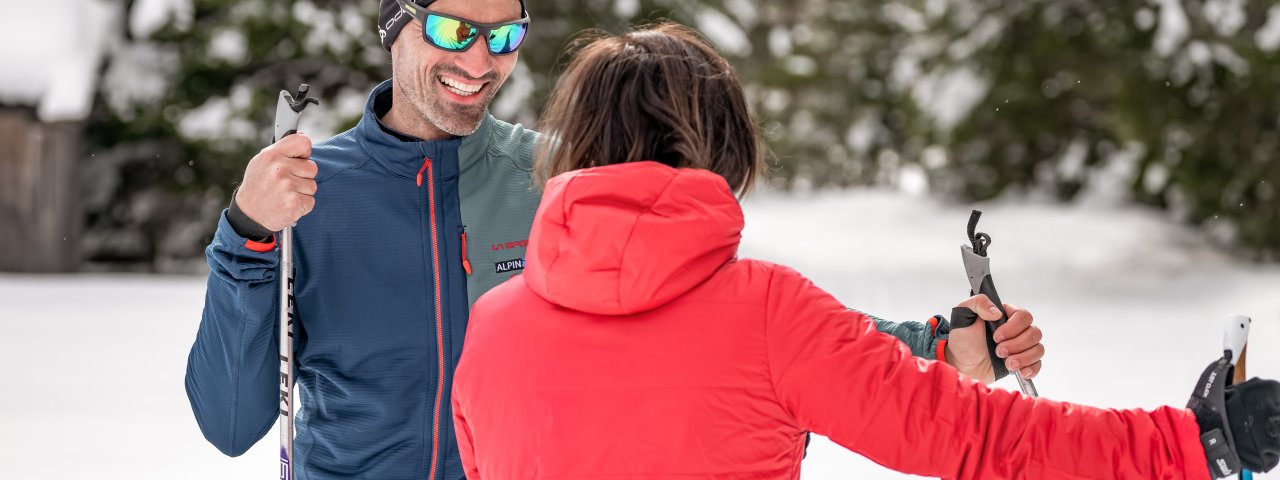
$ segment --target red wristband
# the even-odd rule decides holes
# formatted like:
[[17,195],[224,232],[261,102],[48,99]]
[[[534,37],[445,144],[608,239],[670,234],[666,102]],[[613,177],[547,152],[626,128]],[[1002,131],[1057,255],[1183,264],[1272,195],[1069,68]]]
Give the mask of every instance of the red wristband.
[[259,242],[252,240],[246,240],[244,247],[250,250],[261,253],[265,253],[274,249],[276,245],[276,239],[274,235],[272,235],[268,242]]

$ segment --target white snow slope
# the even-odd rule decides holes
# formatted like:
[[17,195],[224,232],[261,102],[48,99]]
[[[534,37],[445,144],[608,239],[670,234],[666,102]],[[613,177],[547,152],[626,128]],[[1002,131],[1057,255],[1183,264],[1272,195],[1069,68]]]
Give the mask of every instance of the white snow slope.
[[[1109,407],[1153,407],[1163,404],[1183,405],[1200,370],[1221,351],[1223,319],[1234,311],[1255,318],[1248,368],[1256,376],[1280,377],[1280,268],[1244,265],[1215,253],[1200,236],[1141,209],[1002,204],[982,206],[986,214],[979,228],[995,237],[991,252],[993,273],[1006,301],[1029,307],[1046,336],[1046,367],[1036,382],[1045,397]],[[225,458],[201,438],[182,389],[186,357],[200,318],[204,278],[107,275],[69,276],[0,275],[0,479],[190,479],[273,478],[278,468],[275,430],[241,458]],[[969,293],[958,254],[969,212],[967,206],[940,206],[934,201],[872,190],[799,196],[759,195],[748,201],[743,255],[792,265],[851,306],[897,321],[920,321],[935,313],[946,313]],[[803,465],[803,479],[904,478],[817,436]],[[944,446],[920,445],[921,454]],[[1016,389],[1011,378],[997,385]]]

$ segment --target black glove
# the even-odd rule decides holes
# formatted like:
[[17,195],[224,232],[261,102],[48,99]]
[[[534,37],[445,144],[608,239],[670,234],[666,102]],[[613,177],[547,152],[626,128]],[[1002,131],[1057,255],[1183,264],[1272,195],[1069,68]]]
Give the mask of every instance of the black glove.
[[1240,384],[1230,386],[1225,389],[1227,416],[1234,435],[1238,453],[1242,463],[1248,469],[1258,472],[1266,472],[1276,467],[1280,460],[1280,382],[1260,379],[1256,377]]
[[1240,384],[1226,386],[1233,373],[1232,364],[1224,357],[1209,365],[1200,378],[1187,406],[1195,414],[1202,434],[1201,438],[1213,478],[1224,478],[1239,473],[1242,467],[1257,472],[1268,472],[1280,462],[1280,382],[1255,378]]

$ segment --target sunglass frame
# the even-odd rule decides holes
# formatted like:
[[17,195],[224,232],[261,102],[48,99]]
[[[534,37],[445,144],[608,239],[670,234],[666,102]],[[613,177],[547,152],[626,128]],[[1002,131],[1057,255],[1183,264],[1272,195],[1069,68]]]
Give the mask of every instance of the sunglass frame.
[[[426,9],[405,0],[397,0],[401,10],[409,14],[422,25],[422,38],[429,44],[442,50],[458,53],[466,51],[473,46],[478,38],[484,38],[486,47],[490,54],[500,56],[515,53],[523,46],[528,34],[530,18],[527,12],[523,12],[523,17],[518,20],[496,23],[482,23],[451,15]],[[448,48],[439,44],[432,40],[427,31],[427,18],[432,15],[456,21],[469,26],[476,30],[476,34],[465,45],[458,49]],[[510,25],[525,25],[524,33],[519,44],[509,52],[494,52],[489,46],[488,39],[493,30]]]

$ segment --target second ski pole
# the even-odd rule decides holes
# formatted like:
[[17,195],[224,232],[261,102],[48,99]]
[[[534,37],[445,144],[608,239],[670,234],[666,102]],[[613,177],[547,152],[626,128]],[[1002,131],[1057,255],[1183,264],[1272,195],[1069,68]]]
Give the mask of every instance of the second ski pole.
[[[1234,365],[1234,373],[1227,383],[1228,385],[1244,383],[1247,379],[1246,368],[1246,363],[1248,339],[1252,321],[1250,317],[1242,315],[1229,315],[1227,320],[1224,332],[1224,355],[1229,356],[1229,361]],[[1252,480],[1253,476],[1249,470],[1243,468],[1238,475],[1238,480]]]
[[1001,312],[1001,318],[995,322],[987,322],[987,343],[992,356],[996,379],[1007,373],[1013,373],[1022,392],[1032,397],[1038,397],[1038,392],[1032,380],[1023,377],[1019,371],[1008,372],[1002,361],[998,361],[994,354],[996,345],[993,335],[996,330],[1008,321],[1009,317],[997,292],[990,272],[990,259],[987,255],[987,248],[991,243],[991,237],[985,233],[975,231],[982,212],[973,209],[968,225],[967,232],[971,245],[961,245],[962,257],[971,288],[971,295],[985,294]]

